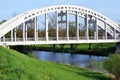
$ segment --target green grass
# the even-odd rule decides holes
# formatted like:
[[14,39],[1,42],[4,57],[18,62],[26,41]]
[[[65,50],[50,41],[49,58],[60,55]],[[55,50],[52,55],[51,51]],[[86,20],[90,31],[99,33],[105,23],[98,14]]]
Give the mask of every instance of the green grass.
[[7,49],[2,47],[0,47],[0,80],[111,80],[105,75],[100,73],[96,73],[88,70],[76,67],[68,65],[61,64],[48,62],[34,59],[35,58],[31,58],[14,50]]

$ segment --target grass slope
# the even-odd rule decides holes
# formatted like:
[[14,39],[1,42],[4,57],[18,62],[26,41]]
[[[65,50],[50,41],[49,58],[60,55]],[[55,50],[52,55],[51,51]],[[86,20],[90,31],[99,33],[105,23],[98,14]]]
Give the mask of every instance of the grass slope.
[[80,68],[67,65],[60,64],[47,62],[38,60],[31,58],[30,58],[27,56],[16,51],[8,49],[1,47],[0,48],[0,80],[111,80],[108,77],[100,73],[96,73],[83,69]]

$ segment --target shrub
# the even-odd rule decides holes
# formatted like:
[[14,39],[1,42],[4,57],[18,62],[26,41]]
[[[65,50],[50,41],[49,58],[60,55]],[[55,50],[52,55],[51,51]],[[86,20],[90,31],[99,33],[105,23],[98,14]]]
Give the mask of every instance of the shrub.
[[110,73],[114,75],[116,80],[120,80],[120,54],[118,53],[111,55],[106,59],[104,60],[103,65],[104,69],[108,71]]

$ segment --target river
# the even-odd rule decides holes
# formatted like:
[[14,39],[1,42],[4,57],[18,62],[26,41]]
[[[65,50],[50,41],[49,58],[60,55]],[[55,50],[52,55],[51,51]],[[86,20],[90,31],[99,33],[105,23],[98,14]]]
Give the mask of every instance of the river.
[[33,51],[35,58],[46,61],[54,62],[66,64],[72,65],[84,68],[90,69],[94,71],[102,71],[102,63],[101,65],[102,61],[107,57],[100,56],[88,55],[78,54],[68,53],[54,52],[40,51]]

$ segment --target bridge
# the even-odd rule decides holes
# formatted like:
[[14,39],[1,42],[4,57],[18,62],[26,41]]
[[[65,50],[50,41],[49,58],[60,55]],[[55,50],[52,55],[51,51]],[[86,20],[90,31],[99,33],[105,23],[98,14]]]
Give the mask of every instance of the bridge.
[[[54,6],[51,6],[43,8],[40,8],[28,11],[18,15],[9,20],[4,23],[0,25],[0,45],[23,45],[42,44],[70,44],[89,43],[103,43],[116,42],[120,42],[120,38],[119,37],[120,33],[120,29],[119,25],[107,17],[93,10],[83,7],[71,5],[58,5]],[[54,17],[54,18],[52,23],[54,23],[54,28],[53,32],[54,36],[51,36],[50,33],[50,27],[53,25],[50,25],[50,17],[49,17],[52,12]],[[32,32],[31,32],[33,36],[29,36],[30,32],[29,30],[32,25]],[[44,30],[44,35],[40,36],[42,33],[39,31]],[[74,27],[74,30],[73,31],[69,30],[71,29],[71,26],[70,21],[72,24],[72,30]],[[41,19],[45,21],[43,23],[39,23]],[[44,24],[44,29],[41,29],[42,26],[39,25]],[[45,17],[40,18],[41,15]],[[61,31],[61,26],[62,28],[62,29],[64,32]],[[61,34],[64,34],[64,36],[59,35]],[[74,33],[74,35],[71,35],[71,33]],[[17,36],[17,35],[21,35],[22,36]],[[72,15],[72,17],[69,16]],[[74,20],[74,21],[71,20],[75,19]],[[81,24],[82,22],[82,26]]]

